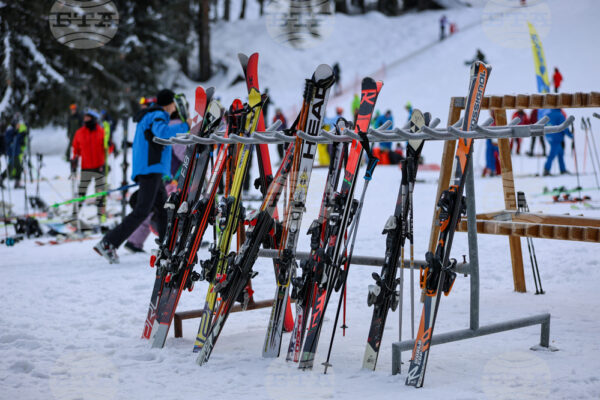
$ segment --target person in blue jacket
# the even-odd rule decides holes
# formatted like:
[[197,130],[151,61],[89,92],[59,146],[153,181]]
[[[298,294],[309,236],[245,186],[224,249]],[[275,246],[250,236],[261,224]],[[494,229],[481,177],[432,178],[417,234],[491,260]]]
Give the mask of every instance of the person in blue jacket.
[[131,213],[127,215],[119,225],[105,234],[102,240],[93,247],[96,252],[107,259],[111,263],[119,263],[116,250],[136,229],[153,210],[157,224],[159,240],[163,238],[166,228],[167,216],[164,207],[167,195],[162,179],[164,175],[169,175],[172,155],[170,146],[163,146],[153,142],[154,137],[165,139],[172,137],[179,133],[188,132],[191,120],[179,124],[169,125],[170,114],[176,111],[174,100],[174,93],[168,89],[164,89],[158,92],[156,103],[142,110],[136,117],[137,126],[132,149],[132,179],[139,184],[136,204]]
[[[565,135],[573,139],[573,135],[568,128],[560,132],[547,134],[545,136],[550,145],[550,150],[544,167],[543,176],[550,176],[550,171],[554,158],[558,158],[560,174],[566,174],[570,173],[566,169],[564,161],[564,145]],[[565,121],[566,117],[560,109],[544,109],[539,111],[538,116],[540,119],[547,115],[550,119],[548,125],[554,126],[559,125]]]

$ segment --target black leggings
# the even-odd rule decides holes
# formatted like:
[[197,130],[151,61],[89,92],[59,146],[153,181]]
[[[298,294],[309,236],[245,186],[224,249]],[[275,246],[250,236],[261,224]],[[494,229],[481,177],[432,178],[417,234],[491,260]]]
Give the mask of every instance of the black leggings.
[[163,205],[168,197],[163,183],[161,174],[157,174],[140,175],[135,178],[139,184],[139,188],[137,196],[137,200],[132,212],[125,217],[119,225],[104,236],[104,240],[110,243],[117,248],[132,234],[151,212],[154,212],[153,220],[156,220],[159,238],[161,241],[166,231],[167,215]]

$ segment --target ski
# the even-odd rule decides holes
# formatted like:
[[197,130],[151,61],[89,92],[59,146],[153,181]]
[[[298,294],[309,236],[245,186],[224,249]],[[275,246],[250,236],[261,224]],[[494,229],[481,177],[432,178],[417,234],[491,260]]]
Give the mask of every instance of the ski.
[[[386,235],[386,249],[384,261],[380,274],[374,273],[375,285],[369,285],[368,305],[373,307],[373,314],[368,336],[367,344],[363,359],[363,368],[375,370],[380,346],[389,309],[395,311],[399,303],[399,297],[403,294],[397,292],[397,286],[402,287],[403,281],[402,277],[397,279],[396,274],[399,262],[402,274],[404,254],[404,243],[409,234],[412,238],[411,228],[408,227],[409,210],[412,206],[412,200],[410,194],[416,179],[416,175],[420,154],[423,147],[424,140],[409,140],[407,147],[407,155],[402,164],[402,177],[396,204],[394,214],[388,218],[382,233]],[[418,132],[426,123],[424,115],[416,108],[411,115],[409,131]]]
[[[435,322],[442,293],[448,295],[451,290],[456,274],[454,270],[456,260],[450,260],[450,254],[454,233],[461,216],[466,210],[463,194],[466,179],[466,175],[472,156],[472,145],[473,139],[459,139],[455,157],[455,175],[453,184],[442,193],[438,202],[440,231],[435,253],[426,252],[427,267],[421,269],[420,276],[420,283],[425,295],[425,299],[420,324],[414,346],[406,381],[406,385],[422,387],[424,379]],[[465,106],[465,112],[462,129],[467,132],[477,123],[486,85],[492,68],[481,62],[477,61],[472,64],[470,76],[470,84]]]
[[[242,184],[247,175],[249,165],[248,160],[253,147],[252,145],[239,144],[237,162],[229,196],[221,198],[218,207],[217,223],[220,229],[220,236],[217,244],[210,247],[211,258],[202,262],[203,274],[209,278],[209,286],[206,297],[205,304],[194,346],[193,352],[201,352],[207,339],[217,305],[217,296],[221,282],[226,278],[230,246],[233,235],[237,229],[240,220],[244,221],[241,199]],[[262,99],[260,93],[254,84],[257,80],[258,53],[253,53],[249,59],[240,58],[247,80],[251,83],[250,87],[248,105],[244,111],[245,124],[243,130],[247,135],[251,135],[257,128],[262,105]]]
[[[277,285],[262,353],[263,357],[278,357],[280,353],[281,341],[284,326],[284,315],[288,301],[290,281],[292,274],[296,267],[295,254],[299,230],[305,208],[306,198],[317,146],[314,142],[306,141],[296,136],[294,160],[290,177],[290,198],[284,214],[284,223],[278,258],[275,260],[277,275]],[[317,67],[311,79],[306,79],[304,94],[304,106],[300,113],[297,129],[304,131],[309,135],[314,136],[319,134],[323,120],[330,89],[333,83],[333,71],[330,66],[322,64]]]
[[[328,202],[338,184],[347,157],[348,143],[333,142],[333,157],[329,166],[318,218],[312,222],[308,232],[311,236],[309,260],[303,260],[300,264],[301,275],[291,279],[292,289],[291,297],[296,301],[296,316],[286,358],[287,361],[298,362],[306,332],[306,328],[312,304],[313,292],[315,287],[312,266],[309,261],[316,256],[318,249],[325,245],[322,228],[329,215]],[[339,127],[346,124],[340,119],[336,124],[335,134],[340,134]]]
[[[259,170],[259,177],[254,181],[254,186],[259,189],[262,195],[261,202],[266,195],[269,186],[273,179],[272,169],[271,164],[268,144],[264,143],[260,143],[255,146]],[[252,86],[256,86],[256,90],[260,91],[258,76],[256,69],[257,63],[249,63],[249,58],[241,52],[238,57],[243,69],[246,80],[248,93]],[[265,240],[266,248],[274,249],[279,247],[280,241],[278,236],[282,230],[282,226],[278,219],[278,210],[275,209],[273,215],[276,225],[272,233]],[[293,326],[293,320],[290,301],[288,296],[287,300],[284,324],[286,331],[290,331]],[[262,109],[261,111],[258,122],[257,131],[265,131],[265,124]],[[276,277],[279,276],[276,260],[272,260]]]
[[[325,246],[318,249],[311,261],[315,286],[312,306],[311,317],[302,352],[299,368],[304,369],[311,369],[313,364],[324,316],[329,298],[333,289],[339,290],[341,269],[344,255],[340,254],[348,227],[359,203],[353,198],[357,173],[362,158],[363,148],[359,140],[353,140],[348,154],[348,158],[340,191],[333,194],[327,203],[330,210],[327,220],[323,222],[321,229],[324,238]],[[364,134],[368,131],[377,98],[383,83],[375,81],[371,78],[364,78],[362,82],[361,99],[355,128],[355,132]]]
[[273,214],[292,166],[295,143],[291,143],[287,150],[280,166],[261,206],[254,216],[248,218],[249,225],[246,235],[246,239],[237,255],[230,257],[225,277],[214,287],[222,299],[215,313],[214,322],[210,328],[197,358],[197,364],[202,365],[208,361],[233,305],[236,301],[240,301],[245,310],[251,295],[251,290],[248,286],[249,280],[257,274],[251,270],[258,256],[258,251],[265,238],[273,228],[274,224]]
[[[207,173],[212,145],[200,145],[199,151],[195,155],[195,162],[193,175],[188,194],[177,210],[178,225],[174,246],[169,259],[158,267],[160,274],[164,277],[163,290],[160,297],[153,335],[154,337],[152,347],[157,348],[163,348],[181,294],[184,288],[192,289],[193,281],[199,279],[199,274],[190,272],[194,264],[197,246],[192,253],[192,243],[188,242],[187,238],[194,236],[198,231],[202,236],[207,226],[204,218],[208,218],[209,209],[205,207],[199,210],[189,205],[198,206],[197,201],[204,201],[207,206],[211,206],[217,186],[210,187],[210,181],[206,189],[213,191],[212,195],[202,197],[202,188]],[[218,100],[212,100],[207,109],[202,124],[202,131],[201,136],[208,136],[220,126],[224,111]],[[188,255],[193,260],[188,263]],[[203,218],[199,220],[199,213]],[[200,221],[203,225],[197,226]],[[202,202],[198,205],[202,208]]]
[[[176,191],[171,194],[167,199],[164,206],[167,211],[167,223],[166,232],[162,242],[158,244],[158,248],[151,257],[150,264],[153,267],[160,264],[169,257],[175,243],[174,236],[178,223],[177,217],[175,211],[186,200],[189,189],[189,184],[192,173],[190,162],[197,150],[196,146],[190,146],[186,151],[181,168]],[[164,278],[157,267],[157,269],[148,311],[143,330],[142,338],[150,339],[157,314],[156,315],[159,299],[163,288]],[[207,107],[214,93],[214,88],[210,88],[206,90],[199,86],[196,90],[195,95],[195,109],[199,116],[203,117]],[[199,132],[200,124],[198,123],[194,127]]]

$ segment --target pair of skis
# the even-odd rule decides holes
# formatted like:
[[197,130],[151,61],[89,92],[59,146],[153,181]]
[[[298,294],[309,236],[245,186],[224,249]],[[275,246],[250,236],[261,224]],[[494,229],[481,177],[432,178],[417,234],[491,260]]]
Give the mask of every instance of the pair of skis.
[[[456,276],[455,268],[456,260],[449,257],[455,231],[462,215],[466,212],[466,208],[463,194],[466,181],[466,174],[472,159],[472,147],[473,139],[459,139],[455,159],[455,174],[453,184],[442,193],[438,202],[440,231],[435,253],[429,252],[426,255],[427,266],[421,269],[420,283],[425,295],[425,299],[420,324],[414,346],[406,381],[406,385],[422,387],[424,379],[434,328],[442,293],[446,295],[450,292]],[[466,99],[462,130],[467,131],[474,127],[478,120],[486,85],[492,68],[481,62],[475,61],[471,67],[469,92]]]
[[[151,266],[156,266],[156,275],[144,328],[142,338],[150,339],[155,326],[159,303],[166,277],[166,267],[175,247],[179,223],[177,211],[187,200],[193,176],[199,176],[195,172],[196,167],[201,168],[196,161],[196,155],[203,149],[200,144],[186,148],[177,183],[177,189],[169,195],[164,207],[167,211],[167,223],[165,235],[158,245],[158,249],[154,251],[150,261]],[[197,114],[196,120],[201,117],[202,121],[195,124],[191,131],[196,135],[202,134],[203,130],[205,112],[214,94],[214,88],[210,88],[205,91],[202,87],[197,87],[195,95],[195,110]]]
[[[394,214],[388,218],[382,233],[386,235],[386,249],[384,261],[380,274],[373,273],[375,284],[369,286],[368,305],[373,307],[373,314],[368,336],[367,344],[363,359],[363,368],[375,370],[378,356],[387,316],[389,310],[395,311],[398,306],[402,309],[404,274],[404,246],[407,238],[410,244],[411,299],[414,300],[413,285],[414,250],[413,241],[413,191],[421,152],[424,144],[424,140],[408,140],[406,157],[402,163],[402,177]],[[424,114],[419,110],[415,109],[412,114],[409,125],[409,130],[415,133],[421,130],[423,126],[428,125],[431,118],[429,113]],[[396,278],[398,268],[400,268],[400,278]],[[413,303],[410,310],[414,309]],[[414,339],[414,327],[412,330]]]

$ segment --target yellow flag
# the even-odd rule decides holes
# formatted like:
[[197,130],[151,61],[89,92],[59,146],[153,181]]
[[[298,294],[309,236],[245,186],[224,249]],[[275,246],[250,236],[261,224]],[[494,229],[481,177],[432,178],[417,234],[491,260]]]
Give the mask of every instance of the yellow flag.
[[538,89],[538,92],[543,93],[549,93],[550,89],[550,85],[549,81],[547,68],[543,49],[541,41],[535,29],[532,24],[528,22],[529,31],[531,39],[535,70]]

